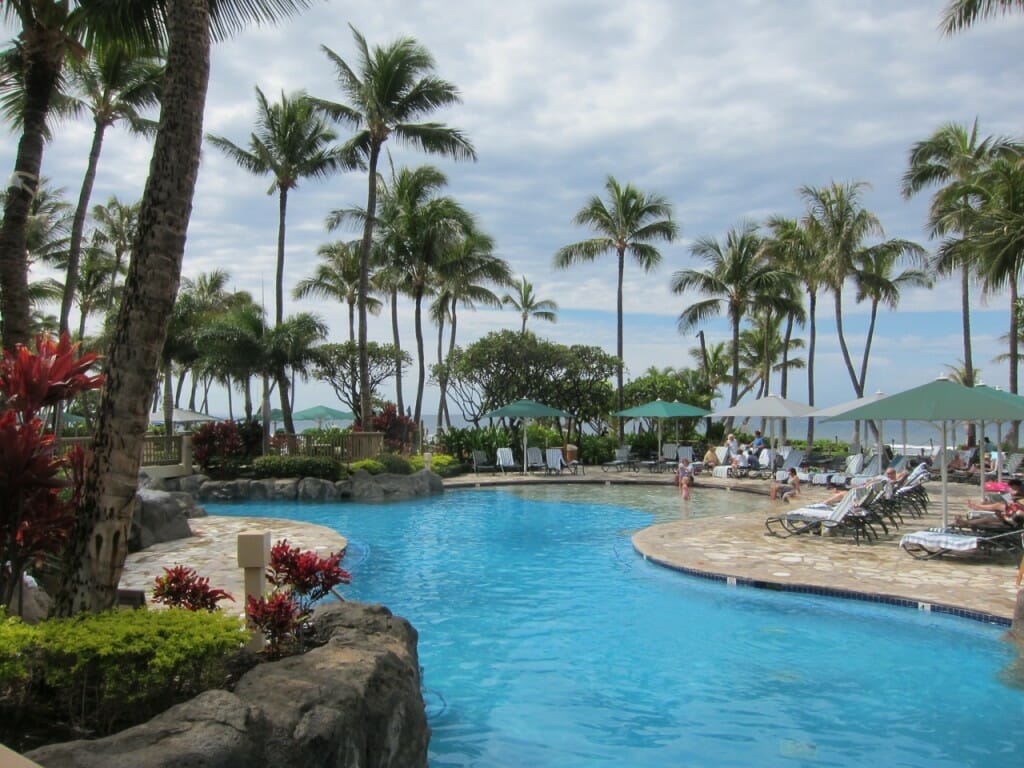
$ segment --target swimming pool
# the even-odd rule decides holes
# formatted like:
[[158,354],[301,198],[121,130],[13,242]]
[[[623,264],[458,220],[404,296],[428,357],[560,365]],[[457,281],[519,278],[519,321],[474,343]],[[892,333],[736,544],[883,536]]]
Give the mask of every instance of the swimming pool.
[[417,626],[431,728],[431,767],[722,766],[1019,766],[1024,752],[1024,693],[1002,682],[1016,654],[999,639],[1003,629],[951,617],[819,597],[733,588],[684,576],[646,563],[632,549],[628,534],[650,523],[653,515],[611,503],[577,503],[574,489],[463,490],[428,499],[390,504],[282,504],[207,505],[210,513],[294,518],[335,528],[351,540],[345,565],[355,576],[345,593],[353,599],[384,603]]

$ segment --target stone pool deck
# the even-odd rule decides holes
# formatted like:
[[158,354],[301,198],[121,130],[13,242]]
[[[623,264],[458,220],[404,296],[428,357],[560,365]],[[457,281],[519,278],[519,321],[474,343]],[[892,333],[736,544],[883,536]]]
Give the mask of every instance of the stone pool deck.
[[[931,511],[923,520],[908,520],[901,530],[870,544],[857,545],[842,538],[803,536],[782,539],[765,534],[765,516],[786,510],[786,505],[767,500],[769,483],[758,479],[720,480],[701,475],[694,493],[728,493],[737,496],[736,514],[678,520],[654,525],[633,535],[633,545],[643,556],[676,569],[758,582],[762,586],[848,591],[938,605],[1010,619],[1015,611],[1017,568],[1010,559],[943,558],[927,561],[914,560],[897,546],[902,532],[941,524],[940,485],[930,481]],[[128,557],[121,587],[149,590],[163,567],[185,562],[237,597],[242,593],[242,574],[235,564],[236,533],[251,530],[270,530],[273,542],[285,537],[293,544],[326,552],[344,547],[345,539],[329,529],[286,520],[216,517],[192,519],[193,538],[158,545]],[[666,493],[675,493],[670,473],[604,471],[588,467],[582,475],[469,475],[444,481],[449,488],[555,483],[572,484],[664,484]],[[949,518],[966,511],[966,499],[980,496],[977,485],[950,484]],[[806,488],[801,503],[822,499],[826,491]]]

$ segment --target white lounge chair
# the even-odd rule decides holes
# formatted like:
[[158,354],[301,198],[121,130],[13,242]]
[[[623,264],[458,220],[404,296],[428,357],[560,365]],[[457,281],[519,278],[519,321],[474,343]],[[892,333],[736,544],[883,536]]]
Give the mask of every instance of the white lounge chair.
[[546,469],[546,464],[542,453],[539,447],[531,446],[527,448],[527,463],[526,467],[527,471],[538,471]]
[[497,463],[498,467],[503,473],[512,472],[518,472],[522,470],[522,466],[516,463],[513,456],[512,451],[510,447],[497,448]]

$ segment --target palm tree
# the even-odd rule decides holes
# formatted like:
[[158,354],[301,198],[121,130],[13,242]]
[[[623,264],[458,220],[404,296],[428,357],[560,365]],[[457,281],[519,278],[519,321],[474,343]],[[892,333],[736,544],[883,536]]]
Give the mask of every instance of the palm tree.
[[976,21],[993,17],[1000,14],[1007,14],[1014,10],[1024,11],[1024,0],[951,0],[944,10],[941,28],[945,34],[949,35],[972,26]]
[[459,131],[435,122],[419,123],[414,122],[442,107],[459,103],[460,97],[455,86],[433,75],[434,60],[426,49],[411,38],[401,38],[386,46],[370,49],[361,34],[350,25],[358,51],[358,63],[355,70],[328,47],[320,46],[336,69],[340,87],[349,102],[344,104],[317,99],[317,104],[331,117],[354,127],[357,132],[344,148],[365,159],[368,169],[366,213],[360,255],[360,273],[358,310],[359,334],[360,422],[368,425],[372,416],[367,346],[367,298],[369,294],[370,261],[376,213],[378,161],[383,144],[390,138],[426,152],[461,159],[475,159],[475,152],[469,140]]
[[163,74],[162,60],[155,55],[133,51],[120,43],[95,48],[86,59],[72,65],[70,69],[72,92],[67,95],[67,108],[74,113],[88,112],[92,116],[94,127],[91,147],[72,226],[65,283],[60,315],[60,331],[67,331],[71,306],[77,289],[78,272],[85,222],[106,130],[118,122],[124,122],[132,132],[150,136],[156,131],[156,123],[142,116],[139,110],[155,106],[158,102],[160,82]]
[[864,250],[856,256],[856,266],[854,277],[857,289],[857,302],[870,301],[870,317],[859,375],[859,387],[862,394],[865,390],[868,364],[879,306],[883,304],[894,311],[898,308],[902,287],[930,287],[934,284],[930,274],[927,270],[911,268],[892,274],[899,260],[907,256],[918,263],[926,262],[926,252],[918,245],[899,240],[893,240]]
[[[227,0],[213,4],[206,0],[178,0],[174,2],[92,3],[90,7],[115,8],[116,32],[154,46],[167,39],[167,61],[161,97],[161,113],[124,294],[106,362],[108,374],[97,411],[97,429],[76,523],[65,550],[63,579],[55,600],[55,613],[59,615],[110,608],[115,602],[117,585],[125,557],[149,403],[155,387],[161,349],[177,291],[202,142],[202,122],[208,83],[211,37],[226,34],[255,21],[273,21],[309,4],[309,0]],[[0,260],[6,265],[11,243],[6,232],[0,242]],[[16,5],[37,5],[31,0],[25,0]]]
[[[933,263],[934,269],[941,274],[959,269],[961,288],[961,309],[964,370],[968,387],[974,384],[971,326],[970,281],[972,262],[977,253],[968,242],[958,243],[955,237],[964,238],[974,214],[974,200],[970,190],[970,181],[997,158],[1012,155],[1018,148],[1009,139],[992,137],[980,138],[976,119],[970,128],[954,123],[945,123],[926,140],[915,143],[910,150],[908,168],[903,177],[902,190],[904,197],[909,198],[930,186],[942,185],[933,198],[929,214],[929,225],[934,236],[950,238],[939,251]],[[969,429],[969,442],[973,443],[973,424]]]
[[511,272],[507,261],[493,254],[494,242],[490,236],[474,229],[466,233],[462,239],[452,247],[437,267],[437,297],[430,309],[431,318],[438,324],[438,339],[437,356],[440,373],[438,382],[440,393],[436,427],[441,428],[442,420],[450,428],[451,422],[447,407],[447,378],[444,372],[443,340],[445,322],[450,324],[448,356],[455,350],[458,318],[457,311],[459,303],[472,310],[478,305],[500,307],[502,302],[487,285],[504,286],[511,283]]
[[337,137],[317,111],[312,100],[302,92],[287,96],[282,91],[280,103],[271,105],[257,86],[257,115],[255,131],[249,137],[248,148],[241,147],[222,136],[208,135],[206,139],[244,169],[257,176],[273,175],[274,181],[267,194],[277,191],[279,212],[275,290],[275,320],[278,325],[283,321],[283,293],[286,217],[289,191],[297,188],[299,181],[304,178],[324,178],[342,165],[340,149],[329,145]]
[[[349,327],[349,340],[355,342],[355,311],[358,298],[359,259],[358,249],[359,241],[337,241],[318,246],[317,253],[321,260],[312,276],[299,281],[293,290],[293,298],[300,299],[312,297],[335,300],[346,304],[348,309]],[[367,300],[367,310],[375,316],[379,315],[383,306],[381,300],[371,295]]]
[[553,323],[557,322],[557,315],[558,305],[554,300],[538,299],[534,292],[534,287],[523,274],[515,286],[516,294],[506,293],[501,300],[502,306],[510,306],[520,313],[521,319],[521,334],[525,334],[527,321],[531,317]]
[[[767,225],[771,233],[765,244],[766,252],[775,263],[795,276],[802,284],[807,297],[808,303],[802,322],[794,314],[793,319],[802,324],[809,323],[806,366],[807,372],[807,403],[813,407],[815,400],[815,384],[814,371],[817,335],[816,324],[817,298],[824,285],[825,276],[809,231],[795,219],[776,216],[768,218]],[[814,419],[808,419],[806,445],[814,445]],[[783,369],[783,384],[779,391],[783,397],[787,396],[786,378],[789,369]]]
[[117,268],[117,264],[110,254],[98,243],[94,240],[86,249],[80,264],[79,287],[74,296],[80,311],[78,334],[79,339],[84,338],[87,317],[94,312],[105,309],[113,301],[109,295],[112,283],[111,273]]
[[[644,194],[630,184],[623,187],[610,175],[605,184],[607,203],[595,194],[575,215],[572,223],[592,228],[597,233],[596,237],[563,247],[554,255],[554,267],[566,268],[575,264],[594,261],[600,255],[611,252],[617,256],[617,400],[618,410],[624,410],[623,389],[623,278],[627,251],[646,273],[658,266],[662,256],[652,242],[673,242],[680,229],[672,219],[672,207],[666,198],[656,194]],[[620,444],[624,436],[624,421],[620,419],[618,425]]]
[[692,304],[680,314],[677,325],[680,333],[685,333],[706,319],[725,313],[729,320],[732,333],[731,351],[732,363],[730,407],[739,401],[740,371],[740,326],[745,316],[770,302],[771,297],[780,295],[780,286],[789,278],[789,274],[776,268],[765,259],[762,252],[762,243],[754,223],[746,222],[741,227],[730,230],[723,244],[711,237],[700,237],[690,248],[691,254],[708,264],[707,270],[682,269],[674,273],[671,282],[671,290],[678,295],[692,289],[709,298]]
[[117,278],[123,274],[123,266],[138,224],[139,203],[128,205],[121,203],[116,196],[111,196],[105,205],[93,206],[92,217],[96,224],[93,234],[94,242],[105,246],[111,251],[115,261],[111,274],[111,281],[108,292],[110,303],[107,308],[110,312],[113,308],[113,299],[116,294],[115,287]]

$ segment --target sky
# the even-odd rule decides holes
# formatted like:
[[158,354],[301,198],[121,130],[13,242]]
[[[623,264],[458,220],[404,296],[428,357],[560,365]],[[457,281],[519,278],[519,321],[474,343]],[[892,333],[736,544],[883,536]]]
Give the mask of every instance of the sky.
[[[358,60],[349,24],[373,46],[412,36],[435,56],[437,74],[458,86],[463,102],[433,117],[465,132],[476,148],[478,161],[455,163],[387,143],[396,166],[434,164],[448,176],[447,192],[474,213],[516,275],[526,275],[539,296],[559,303],[557,324],[530,321],[529,329],[560,344],[592,344],[614,354],[616,343],[615,256],[560,271],[551,266],[557,248],[592,236],[571,219],[609,176],[670,200],[681,237],[661,248],[662,264],[648,273],[627,262],[624,286],[626,378],[640,377],[649,367],[691,367],[697,329],[680,335],[676,319],[698,295],[674,295],[669,287],[674,271],[705,266],[689,253],[697,237],[724,238],[729,229],[773,215],[801,216],[800,187],[861,180],[871,185],[862,201],[881,221],[887,237],[908,238],[933,251],[925,226],[929,192],[907,202],[899,193],[909,148],[947,122],[979,122],[982,135],[1024,136],[1024,101],[1020,96],[1024,14],[987,21],[950,38],[938,31],[945,0],[822,2],[818,0],[740,0],[728,4],[663,0],[521,0],[503,5],[450,0],[380,0],[374,4],[328,1],[276,26],[250,29],[214,47],[204,130],[245,145],[255,120],[257,85],[271,101],[300,89],[324,99],[344,100],[323,45],[351,64]],[[233,288],[248,290],[273,313],[278,201],[268,178],[249,175],[209,145],[204,151],[183,267],[185,277],[218,268],[229,271]],[[937,377],[962,359],[959,282],[940,278],[932,289],[906,289],[898,310],[880,313],[866,389],[894,393]],[[317,246],[359,233],[324,229],[329,211],[365,204],[365,174],[354,172],[302,183],[288,198],[285,292],[315,270]],[[115,127],[105,142],[92,201],[139,199],[147,173],[150,146]],[[1008,328],[1008,298],[972,288],[974,359],[986,384],[1007,386],[1007,365],[994,362]],[[92,125],[86,120],[62,125],[44,154],[43,173],[75,199],[85,167]],[[819,301],[816,403],[824,407],[855,396],[840,356],[829,296]],[[461,311],[457,341],[464,346],[491,331],[519,327],[520,318],[512,310]],[[332,342],[348,338],[346,309],[329,302],[287,299],[285,312],[315,311],[330,324]],[[868,307],[854,305],[851,291],[843,313],[854,358],[863,352]],[[298,384],[295,407],[338,403],[329,385]],[[370,320],[370,339],[391,341],[388,313]],[[709,344],[730,338],[723,318],[703,325]],[[402,346],[414,351],[412,308],[403,307]],[[17,137],[10,134],[0,146],[0,164],[12,167]],[[797,371],[789,397],[806,400],[806,376]],[[427,387],[423,412],[436,413],[437,389]],[[211,411],[226,414],[226,396],[214,393]],[[432,363],[437,331],[427,330],[428,361]]]

